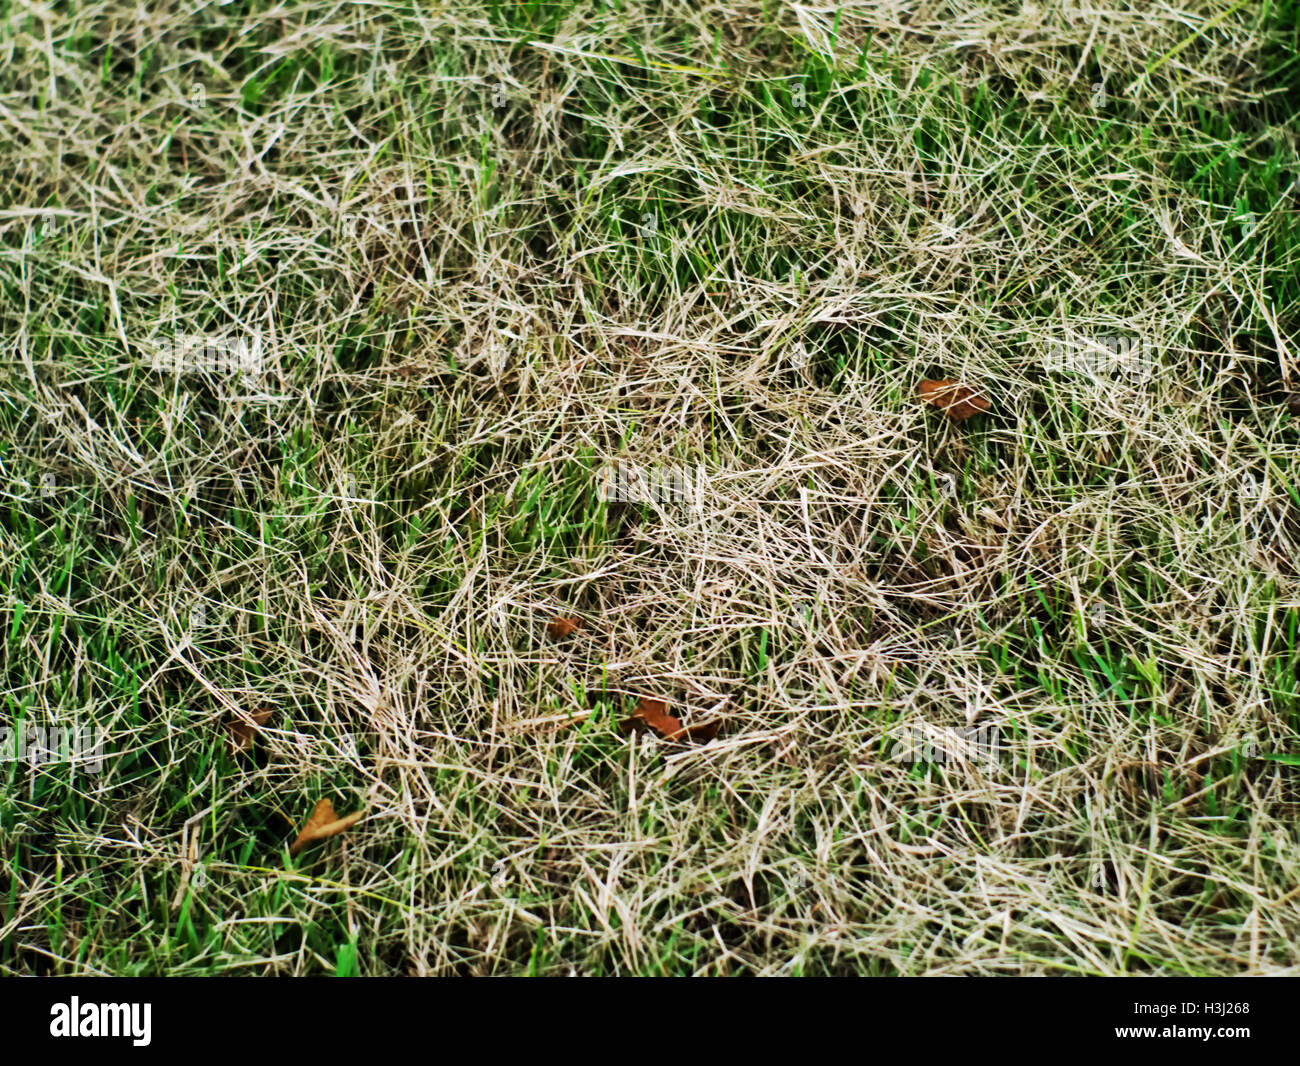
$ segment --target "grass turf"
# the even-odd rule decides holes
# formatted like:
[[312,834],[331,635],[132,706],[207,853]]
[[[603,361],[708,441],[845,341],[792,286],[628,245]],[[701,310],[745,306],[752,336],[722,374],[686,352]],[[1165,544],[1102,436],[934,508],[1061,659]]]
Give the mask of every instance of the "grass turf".
[[[199,5],[0,4],[0,322],[0,606],[6,724],[103,728],[103,767],[0,762],[0,973],[1223,974],[1300,972],[1300,770],[1297,381],[1299,302],[1296,0],[1168,5],[907,3],[805,8],[775,4]],[[694,504],[607,500],[601,471],[614,462],[693,472]],[[723,730],[706,746],[628,737],[619,726],[642,694]],[[917,399],[924,378],[954,378],[982,389],[993,410],[959,425]],[[320,797],[368,816],[347,833],[289,857],[288,846]],[[153,358],[175,336],[245,340],[244,367]],[[229,721],[270,709],[250,751],[233,751]],[[969,758],[966,729],[998,740],[991,759]],[[584,621],[566,640],[545,635],[557,614]],[[1110,337],[1136,355],[1123,367],[1106,355]]]

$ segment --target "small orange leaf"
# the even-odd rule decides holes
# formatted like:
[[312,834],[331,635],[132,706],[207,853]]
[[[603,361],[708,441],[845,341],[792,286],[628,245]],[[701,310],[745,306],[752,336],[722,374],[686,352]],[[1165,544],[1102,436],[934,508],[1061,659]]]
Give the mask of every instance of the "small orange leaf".
[[261,727],[265,726],[272,716],[273,712],[272,708],[264,708],[253,712],[249,715],[250,721],[238,716],[232,718],[227,724],[232,737],[232,742],[236,751],[247,751],[251,749],[254,735]]
[[675,741],[689,738],[704,741],[712,740],[717,735],[719,723],[715,721],[686,726],[677,718],[666,713],[666,703],[661,700],[645,697],[641,697],[636,708],[631,717],[625,724],[625,728],[633,728],[639,722],[655,730],[668,740]]
[[357,823],[365,813],[363,809],[341,818],[337,815],[329,799],[325,798],[318,802],[311,816],[290,848],[290,854],[295,855],[308,843],[338,835]]
[[551,637],[559,639],[569,636],[583,624],[578,620],[566,617],[557,617],[547,625],[547,632]]
[[988,411],[991,407],[990,400],[977,394],[974,390],[951,379],[935,380],[927,380],[920,382],[919,390],[922,401],[943,410],[955,421],[963,421],[978,413]]

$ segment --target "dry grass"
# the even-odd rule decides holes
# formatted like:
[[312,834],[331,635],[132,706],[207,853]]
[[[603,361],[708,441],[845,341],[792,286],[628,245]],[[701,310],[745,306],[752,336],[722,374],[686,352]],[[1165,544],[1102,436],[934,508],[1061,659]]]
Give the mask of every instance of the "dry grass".
[[[1289,9],[1198,2],[1140,12],[1127,4],[574,5],[484,9],[236,3],[2,9],[0,108],[9,178],[0,211],[0,312],[12,349],[1,378],[6,714],[45,724],[93,721],[107,730],[103,773],[0,763],[0,855],[14,888],[0,903],[0,972],[1231,974],[1300,971],[1297,445],[1296,124],[1285,116]],[[600,470],[616,462],[700,471],[695,506],[606,502]],[[261,336],[259,373],[150,366],[151,338]],[[642,694],[692,722],[721,718],[722,735],[702,746],[626,736],[619,726]],[[924,378],[952,378],[982,389],[993,409],[959,425],[918,399]],[[290,861],[286,849],[321,796],[362,823]],[[232,753],[227,721],[273,708],[250,753]],[[957,742],[963,729],[996,729],[996,759],[981,762]],[[1134,375],[1104,362],[1107,337],[1137,338]],[[1049,364],[1058,344],[1103,361],[1092,376]],[[907,763],[897,738],[924,734],[944,753]],[[562,640],[544,631],[561,614],[584,624]]]

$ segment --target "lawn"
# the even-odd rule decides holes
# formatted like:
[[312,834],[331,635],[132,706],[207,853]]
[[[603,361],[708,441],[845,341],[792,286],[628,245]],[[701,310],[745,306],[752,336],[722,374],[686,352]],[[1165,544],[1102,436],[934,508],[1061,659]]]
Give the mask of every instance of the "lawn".
[[[0,3],[0,639],[0,974],[1165,975],[1300,974],[1300,0],[1050,3],[455,3]],[[292,848],[320,800],[356,822]]]

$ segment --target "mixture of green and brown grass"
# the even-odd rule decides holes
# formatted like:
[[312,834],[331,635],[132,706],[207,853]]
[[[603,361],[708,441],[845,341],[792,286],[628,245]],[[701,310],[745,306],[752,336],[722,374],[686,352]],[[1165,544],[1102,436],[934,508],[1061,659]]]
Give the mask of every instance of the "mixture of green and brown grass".
[[[0,761],[0,974],[1300,974],[1300,264],[1298,0],[1056,3],[494,3],[0,2],[0,634],[4,641],[1,728],[100,727],[104,761]],[[652,474],[691,471],[693,500],[613,501],[602,480],[619,461]],[[641,696],[720,734],[692,744],[623,729]],[[960,423],[917,397],[925,378],[978,388],[992,409]],[[364,820],[291,856],[288,848],[320,798]],[[247,346],[242,367],[158,350],[178,337]],[[1133,345],[1131,363],[1107,362],[1106,338]],[[582,623],[562,639],[546,630],[561,615]]]

